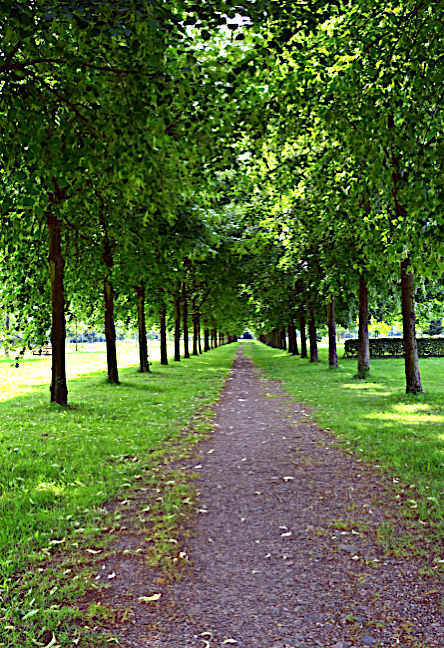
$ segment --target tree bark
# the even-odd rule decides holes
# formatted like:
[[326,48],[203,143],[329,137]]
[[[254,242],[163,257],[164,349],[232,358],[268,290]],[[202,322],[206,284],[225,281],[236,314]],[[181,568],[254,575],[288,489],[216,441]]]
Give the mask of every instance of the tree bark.
[[204,352],[206,352],[210,350],[210,332],[208,328],[205,328],[204,331]]
[[415,394],[423,392],[420,376],[417,346],[415,324],[414,295],[413,285],[414,283],[414,275],[410,268],[410,257],[401,262],[401,280],[402,302],[403,330],[403,337],[405,361],[406,389],[406,393],[411,393]]
[[335,308],[335,301],[334,297],[328,302],[327,309],[328,328],[329,350],[329,367],[334,368],[338,368],[336,340]]
[[184,358],[186,359],[190,358],[189,347],[188,324],[188,302],[186,297],[185,288],[184,286],[183,293],[182,303],[183,323],[184,349]]
[[367,285],[363,277],[360,277],[359,296],[359,321],[358,344],[358,371],[357,375],[358,379],[365,379],[370,374],[370,356],[369,347],[368,324],[369,317],[368,304],[368,290]]
[[160,349],[161,365],[168,365],[167,347],[166,324],[166,309],[161,309],[159,313],[160,317]]
[[281,329],[280,334],[280,348],[285,351],[287,347],[286,340],[286,331],[285,327]]
[[143,373],[146,372],[150,372],[148,357],[148,351],[146,327],[145,314],[145,285],[141,285],[136,288],[137,300],[138,327],[139,343],[139,372]]
[[174,361],[180,361],[180,347],[181,325],[181,315],[180,310],[181,312],[180,295],[174,299],[175,311],[175,320],[174,343]]
[[200,320],[200,316],[199,312],[197,316],[198,334],[198,350],[199,354],[202,354],[201,341],[201,329]]
[[302,313],[300,316],[300,323],[301,345],[301,358],[307,358],[307,349],[306,338],[305,321],[305,317]]
[[117,361],[116,342],[116,335],[114,317],[114,290],[112,284],[109,279],[105,279],[104,284],[105,314],[105,333],[107,358],[108,380],[116,384],[119,384]]
[[192,319],[193,323],[193,349],[192,353],[193,357],[198,355],[198,313],[193,309]]
[[289,323],[288,326],[288,350],[290,354],[293,354],[293,336],[292,331],[294,327],[293,328],[293,324]]
[[291,330],[292,338],[292,355],[299,355],[299,352],[297,342],[296,328],[294,323],[293,321]]
[[52,374],[50,390],[50,400],[61,405],[67,405],[68,393],[66,379],[66,369],[65,346],[66,332],[64,286],[64,262],[61,245],[61,223],[50,211],[46,213],[49,236],[49,263],[51,294],[51,335],[52,357]]
[[313,309],[310,304],[309,313],[310,313],[309,326],[309,330],[310,352],[310,362],[318,362],[318,355],[316,335],[316,327],[315,318],[314,314]]
[[217,328],[213,329],[213,339],[214,341],[213,348],[217,348],[218,347],[217,338]]

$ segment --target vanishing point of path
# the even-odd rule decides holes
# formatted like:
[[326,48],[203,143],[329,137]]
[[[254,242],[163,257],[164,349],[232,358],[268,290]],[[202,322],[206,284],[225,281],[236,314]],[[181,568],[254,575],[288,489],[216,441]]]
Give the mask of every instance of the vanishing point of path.
[[354,458],[337,449],[334,438],[308,421],[306,408],[293,402],[278,383],[266,380],[240,349],[217,409],[216,432],[199,447],[199,457],[189,466],[201,474],[199,512],[193,522],[193,533],[187,550],[193,563],[183,579],[165,587],[159,604],[140,604],[133,585],[146,578],[146,591],[153,591],[152,574],[144,573],[142,560],[136,574],[120,556],[106,566],[117,575],[107,599],[116,606],[123,597],[132,610],[132,623],[117,631],[123,648],[210,648],[229,646],[244,648],[289,648],[323,646],[342,648],[353,646],[444,646],[444,626],[440,609],[443,587],[418,573],[417,563],[386,556],[372,540],[376,526],[382,523],[385,514],[374,502],[381,489],[375,469],[366,469]]

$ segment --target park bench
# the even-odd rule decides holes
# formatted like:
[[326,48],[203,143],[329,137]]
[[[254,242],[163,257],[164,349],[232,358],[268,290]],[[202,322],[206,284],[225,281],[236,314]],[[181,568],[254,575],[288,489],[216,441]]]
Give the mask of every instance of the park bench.
[[42,345],[40,346],[35,348],[32,352],[33,355],[37,355],[41,356],[42,355],[47,356],[51,356],[52,354],[52,349],[51,345]]

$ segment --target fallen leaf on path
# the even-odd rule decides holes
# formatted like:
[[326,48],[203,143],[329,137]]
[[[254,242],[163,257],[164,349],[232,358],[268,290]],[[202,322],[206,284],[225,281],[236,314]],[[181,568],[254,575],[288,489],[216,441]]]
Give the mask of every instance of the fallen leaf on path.
[[208,452],[208,454],[210,454],[214,452],[214,449],[210,449]]
[[86,549],[87,552],[91,554],[97,554],[101,553],[101,550]]
[[224,644],[234,644],[238,643],[237,641],[231,638],[229,639],[227,639],[222,642]]
[[52,648],[56,643],[56,639],[54,633],[51,640],[44,648]]
[[112,579],[116,578],[116,574],[114,571],[112,574],[108,575],[108,579]]
[[290,531],[288,532],[283,533],[282,532],[281,537],[288,537],[292,535],[292,532]]
[[161,597],[161,593],[156,593],[150,596],[143,596],[138,598],[139,601],[144,603],[147,602],[151,602],[158,601]]
[[291,476],[287,476],[283,477],[283,480],[286,482],[292,480],[296,479],[295,478]]

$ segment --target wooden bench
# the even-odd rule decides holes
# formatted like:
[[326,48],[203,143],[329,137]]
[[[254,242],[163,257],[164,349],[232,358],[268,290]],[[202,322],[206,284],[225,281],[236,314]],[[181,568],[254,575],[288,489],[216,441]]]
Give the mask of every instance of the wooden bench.
[[47,345],[43,346],[40,346],[33,349],[32,353],[33,355],[46,356],[51,356],[52,354],[52,349],[51,345]]

